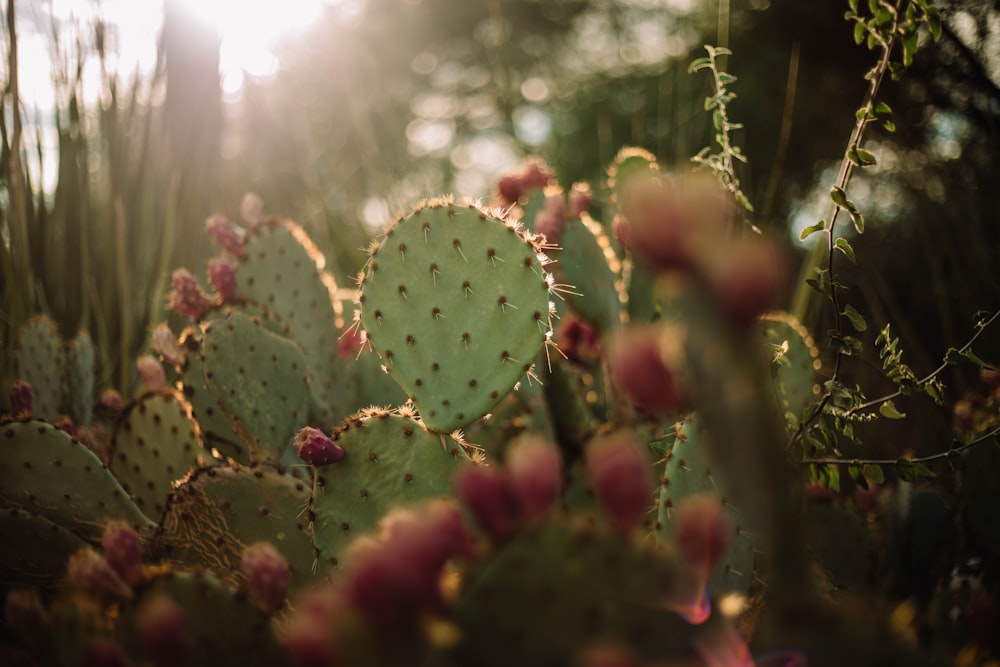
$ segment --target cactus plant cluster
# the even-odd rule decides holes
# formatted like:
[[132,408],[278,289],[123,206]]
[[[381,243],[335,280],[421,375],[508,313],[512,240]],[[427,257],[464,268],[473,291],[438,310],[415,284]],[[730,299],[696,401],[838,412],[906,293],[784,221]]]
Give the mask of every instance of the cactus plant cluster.
[[[0,424],[0,536],[15,547],[0,558],[6,618],[0,658],[12,664],[565,665],[754,664],[742,630],[759,625],[764,647],[801,646],[813,664],[828,664],[813,625],[780,623],[807,607],[855,634],[857,664],[920,664],[904,648],[878,638],[879,623],[856,623],[807,582],[811,569],[828,568],[832,580],[868,581],[848,564],[813,558],[801,535],[825,536],[797,512],[804,484],[782,444],[818,391],[819,354],[808,332],[789,315],[771,312],[784,274],[775,244],[734,231],[728,196],[701,179],[662,174],[649,153],[626,149],[613,167],[604,224],[591,212],[591,189],[577,185],[564,192],[540,160],[500,180],[494,208],[445,198],[428,200],[395,221],[371,244],[353,296],[355,317],[344,316],[345,296],[302,228],[247,205],[246,229],[217,215],[206,226],[222,253],[208,263],[209,292],[186,270],[175,271],[168,305],[189,322],[179,335],[162,323],[151,330],[151,356],[139,364],[149,390],[124,403],[93,398],[94,356],[80,337],[64,348],[51,324],[39,318],[25,328],[11,403],[17,409]],[[52,425],[65,410],[80,427],[95,420],[104,445],[87,448],[78,433]],[[854,536],[869,534],[864,521],[837,508],[821,521]],[[801,664],[793,651],[758,664]]]

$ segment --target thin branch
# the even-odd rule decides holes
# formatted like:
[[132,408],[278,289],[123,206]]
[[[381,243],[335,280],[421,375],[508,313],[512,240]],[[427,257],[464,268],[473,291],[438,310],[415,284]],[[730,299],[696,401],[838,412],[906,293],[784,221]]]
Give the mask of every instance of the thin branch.
[[[1000,425],[973,440],[960,446],[936,454],[914,458],[904,458],[903,460],[912,463],[927,463],[943,459],[955,453],[960,453],[1000,435]],[[852,459],[830,458],[803,458],[799,463],[804,464],[823,464],[836,465],[849,464],[872,465],[895,465],[899,459]]]

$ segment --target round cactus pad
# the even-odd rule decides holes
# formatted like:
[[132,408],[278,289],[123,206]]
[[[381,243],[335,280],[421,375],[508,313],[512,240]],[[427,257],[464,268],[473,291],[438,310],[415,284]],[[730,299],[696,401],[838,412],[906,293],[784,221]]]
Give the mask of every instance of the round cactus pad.
[[445,433],[465,426],[488,412],[529,370],[549,331],[549,280],[542,266],[539,246],[521,233],[516,224],[499,219],[475,206],[432,201],[390,227],[381,241],[373,246],[361,282],[361,321],[368,339],[381,356],[388,371],[414,401],[427,428]]

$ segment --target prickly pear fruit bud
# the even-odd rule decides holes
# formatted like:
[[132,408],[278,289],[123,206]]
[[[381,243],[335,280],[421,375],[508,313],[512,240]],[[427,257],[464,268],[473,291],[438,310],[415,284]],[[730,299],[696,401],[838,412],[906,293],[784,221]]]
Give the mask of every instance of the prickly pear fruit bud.
[[186,355],[175,336],[166,322],[157,324],[151,334],[151,343],[153,350],[159,354],[165,362],[169,363],[175,366],[183,366],[186,362]]
[[525,190],[520,178],[515,175],[508,175],[501,178],[498,183],[498,193],[500,197],[506,204],[511,205],[516,204],[521,197],[525,194]]
[[151,355],[142,355],[136,359],[136,365],[139,375],[143,382],[150,391],[161,391],[167,387],[167,382],[164,369],[160,361]]
[[210,310],[214,305],[210,298],[202,291],[195,278],[184,268],[174,270],[172,277],[172,289],[168,296],[168,307],[173,309],[180,313],[193,319],[198,319]]
[[344,361],[350,361],[356,358],[363,345],[363,340],[361,335],[357,332],[357,328],[352,328],[347,330],[338,338],[337,349],[339,358]]
[[718,496],[710,493],[702,493],[686,499],[677,506],[673,519],[675,527],[675,542],[681,555],[696,572],[706,578],[720,561],[728,549],[731,527],[722,502]]
[[111,639],[99,638],[90,643],[85,650],[79,663],[81,667],[128,667],[132,665],[121,646]]
[[247,192],[241,200],[240,209],[241,216],[246,224],[253,226],[257,224],[263,219],[264,203],[261,197],[252,192]]
[[589,210],[593,200],[593,196],[589,185],[585,183],[574,183],[568,195],[570,217],[578,217],[583,213]]
[[547,243],[552,244],[557,244],[565,227],[565,219],[557,216],[546,210],[541,210],[536,214],[534,222],[535,231],[540,234],[544,235]]
[[145,656],[157,667],[180,667],[187,663],[191,649],[191,639],[183,610],[179,604],[165,594],[158,594],[143,602],[137,611],[135,624]]
[[267,614],[271,614],[277,611],[283,606],[291,579],[291,571],[287,562],[274,546],[266,542],[258,542],[247,547],[242,554],[242,569],[247,578],[247,586],[251,599],[257,607]]
[[230,301],[236,299],[237,295],[236,264],[226,256],[210,258],[207,266],[209,279],[214,288],[224,301]]
[[737,241],[712,255],[708,271],[709,282],[714,296],[727,320],[735,327],[746,327],[777,304],[788,278],[787,263],[779,247],[769,240],[754,238]]
[[33,410],[33,390],[30,384],[24,380],[16,379],[11,384],[9,392],[9,399],[13,415],[16,415],[24,413],[31,414]]
[[123,521],[112,521],[107,524],[102,535],[102,546],[105,552],[105,558],[111,566],[127,584],[133,586],[142,580],[142,548],[138,535],[132,527]]
[[641,444],[632,433],[620,432],[591,441],[586,450],[586,469],[591,488],[598,503],[612,527],[620,533],[626,533],[639,526],[653,504],[654,485],[648,460]]
[[542,160],[536,158],[528,161],[521,175],[521,180],[526,189],[536,188],[541,189],[546,187],[553,179],[553,173]]
[[664,345],[664,333],[671,334],[671,330],[651,327],[636,327],[627,330],[618,336],[611,346],[608,359],[612,380],[634,406],[646,413],[655,416],[672,416],[682,411],[686,402],[682,385],[677,373],[665,361],[665,352],[672,347]]
[[533,521],[542,517],[559,497],[562,484],[561,477],[562,471],[560,451],[554,446],[540,437],[527,437],[515,442],[508,450],[505,460],[505,466],[522,513],[527,520]]
[[33,589],[13,589],[8,591],[5,602],[4,615],[7,626],[16,638],[29,648],[41,645],[48,633],[49,618],[37,590]]
[[313,427],[305,427],[299,431],[294,440],[294,447],[299,457],[306,462],[313,465],[325,465],[335,463],[343,459],[345,454],[344,450],[322,431]]
[[132,598],[132,590],[111,566],[106,559],[91,548],[82,548],[70,557],[67,569],[68,578],[75,586],[104,603],[120,602]]
[[98,403],[102,413],[108,416],[116,416],[122,409],[123,405],[123,401],[119,392],[112,388],[107,388],[101,392]]
[[208,218],[206,222],[206,230],[216,243],[231,254],[240,259],[246,259],[247,253],[244,243],[246,231],[242,228],[221,215],[215,215]]
[[455,479],[456,493],[466,507],[470,510],[480,529],[495,540],[501,541],[511,536],[516,528],[517,506],[518,501],[506,470],[485,466],[467,466],[460,470]]
[[58,429],[69,435],[73,439],[79,439],[79,433],[77,428],[71,417],[64,415],[59,416],[54,425]]
[[597,333],[593,326],[573,313],[569,313],[563,317],[556,332],[556,341],[559,347],[568,359],[576,363],[587,364],[595,362],[600,355],[599,340]]

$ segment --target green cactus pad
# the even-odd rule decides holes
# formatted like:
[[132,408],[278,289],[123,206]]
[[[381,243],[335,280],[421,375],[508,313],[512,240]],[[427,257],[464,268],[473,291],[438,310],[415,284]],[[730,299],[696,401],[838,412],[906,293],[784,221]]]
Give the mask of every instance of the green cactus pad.
[[573,665],[578,652],[591,641],[630,647],[639,656],[651,662],[689,657],[693,641],[715,628],[720,620],[716,615],[700,625],[690,625],[670,609],[693,596],[699,588],[684,577],[683,570],[669,549],[633,543],[599,530],[593,523],[552,520],[523,534],[463,575],[463,583],[455,614],[463,638],[456,650],[456,664],[495,665]]
[[288,663],[277,642],[269,617],[258,610],[245,595],[207,573],[168,572],[138,586],[134,599],[123,607],[117,622],[116,635],[122,647],[139,664],[153,664],[141,661],[144,656],[136,627],[136,619],[144,603],[158,596],[166,596],[182,608],[186,630],[189,634],[190,649],[183,664],[192,667],[218,667],[222,665],[265,665],[279,667]]
[[441,433],[461,428],[486,414],[529,370],[549,331],[549,287],[538,245],[522,236],[515,224],[497,218],[474,205],[461,206],[437,200],[421,206],[389,228],[382,240],[372,248],[362,279],[361,320],[368,340],[381,355],[390,373],[414,401],[426,426]]
[[33,412],[35,416],[54,422],[59,417],[64,391],[65,358],[61,339],[55,323],[46,316],[39,315],[29,319],[20,332],[17,365],[17,376],[31,385],[33,392]]
[[798,418],[820,391],[815,377],[821,366],[818,349],[808,331],[793,315],[781,312],[775,312],[762,316],[761,331],[765,344],[778,347],[778,351],[768,350],[774,356],[780,356],[774,375],[776,389],[782,403],[781,408],[783,413],[790,412]]
[[95,352],[92,340],[86,331],[81,330],[68,344],[66,349],[67,373],[67,401],[71,418],[78,427],[89,425],[92,419],[94,401]]
[[756,543],[738,509],[726,500],[726,484],[719,471],[711,468],[708,457],[707,447],[703,445],[704,433],[696,417],[691,417],[679,431],[671,452],[668,456],[661,482],[657,516],[658,535],[666,540],[672,539],[674,526],[671,519],[673,511],[684,499],[706,492],[716,494],[724,505],[732,526],[729,549],[711,579],[711,591],[717,595],[736,593],[746,595],[753,582]]
[[608,187],[612,190],[614,201],[619,201],[631,180],[657,174],[659,169],[654,155],[644,149],[635,147],[625,147],[620,150],[609,169]]
[[208,568],[222,576],[239,577],[243,548],[262,540],[273,544],[289,563],[293,573],[292,588],[299,588],[316,580],[313,571],[315,555],[308,529],[307,509],[310,493],[309,484],[301,479],[265,464],[250,466],[222,466],[199,469],[175,490],[161,523],[160,536],[166,557],[174,563]]
[[6,545],[0,552],[0,590],[14,586],[34,586],[53,589],[64,576],[68,557],[86,545],[81,538],[40,515],[11,507],[0,510],[0,543]]
[[287,220],[272,219],[254,227],[246,244],[247,256],[237,268],[238,293],[266,307],[273,317],[288,327],[290,337],[300,345],[306,357],[316,419],[323,424],[334,424],[338,414],[344,414],[341,405],[344,400],[339,383],[341,363],[337,355],[337,329],[334,303],[337,286],[332,276],[323,271],[325,259],[301,228]]
[[568,219],[559,238],[560,250],[552,251],[552,257],[555,261],[553,270],[558,282],[573,286],[566,297],[575,311],[595,326],[600,334],[604,335],[617,330],[621,325],[622,302],[628,299],[621,294],[624,288],[621,278],[621,264],[611,247],[610,241],[600,224],[584,213],[580,218]]
[[252,459],[251,451],[242,441],[210,392],[205,380],[203,354],[203,340],[200,331],[190,327],[181,334],[180,343],[187,353],[185,365],[180,371],[180,388],[185,398],[191,407],[192,415],[200,428],[205,447],[215,449],[222,455],[232,459],[238,463],[250,463]]
[[64,432],[44,422],[26,421],[0,426],[0,441],[5,452],[0,458],[0,504],[38,514],[88,541],[99,541],[105,522],[112,519],[122,519],[139,529],[151,527],[152,523],[131,500],[128,494],[95,454]]
[[257,459],[276,460],[308,418],[309,383],[306,374],[306,361],[301,349],[290,340],[270,332],[257,320],[232,311],[224,320],[214,320],[204,326],[203,356],[204,370],[207,386],[235,430]]
[[184,477],[196,466],[203,449],[197,426],[190,414],[190,408],[176,392],[166,391],[144,395],[126,407],[118,421],[113,435],[110,465],[116,477],[138,505],[147,515],[158,518],[164,513],[168,495],[173,491],[172,483]]
[[429,432],[417,421],[386,410],[366,410],[346,420],[344,426],[332,433],[332,439],[346,451],[342,461],[317,467],[313,495],[310,504],[314,522],[313,538],[319,551],[320,565],[332,568],[343,562],[344,550],[351,539],[375,529],[383,516],[392,508],[424,499],[449,495],[452,491],[452,479],[461,464],[470,461],[463,446],[441,435]]

